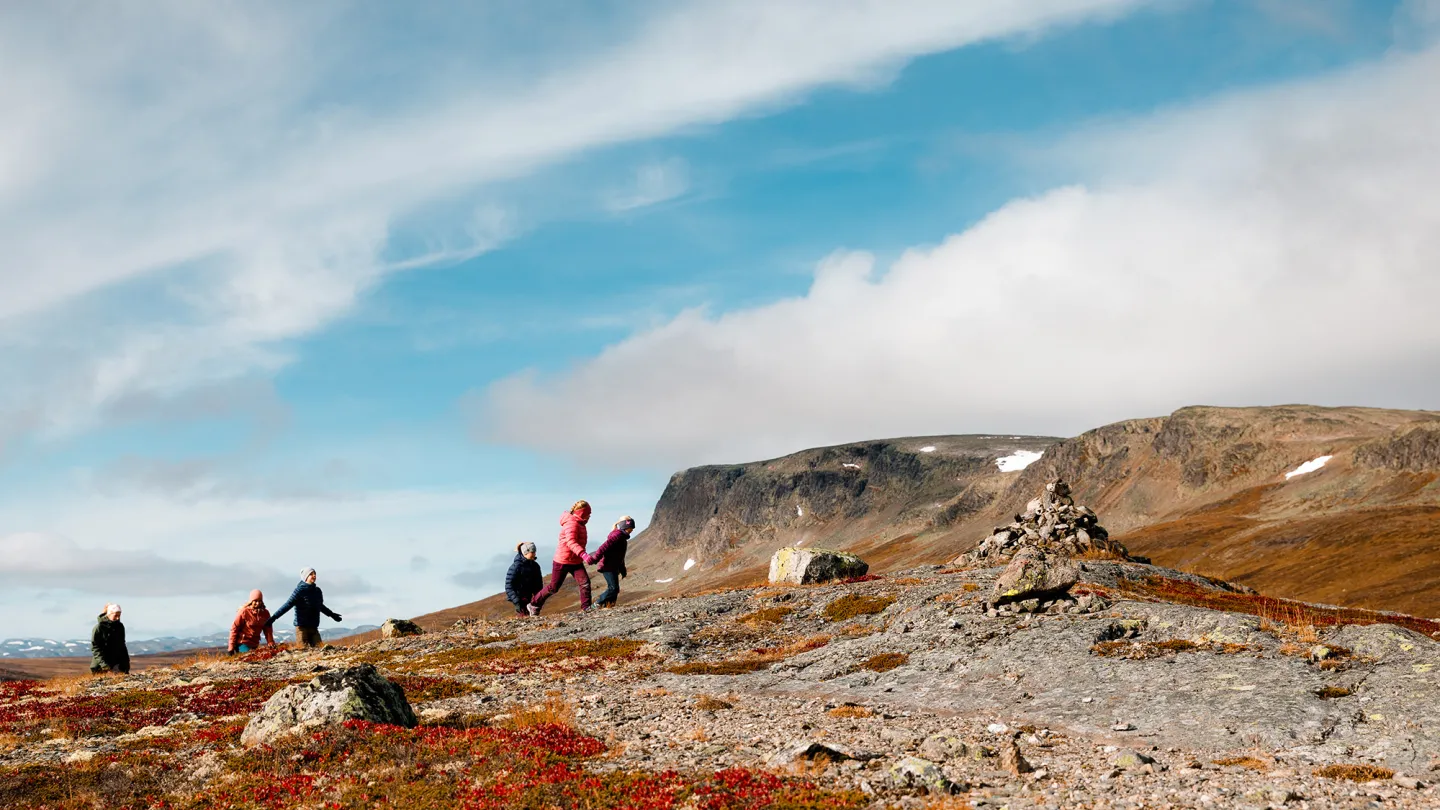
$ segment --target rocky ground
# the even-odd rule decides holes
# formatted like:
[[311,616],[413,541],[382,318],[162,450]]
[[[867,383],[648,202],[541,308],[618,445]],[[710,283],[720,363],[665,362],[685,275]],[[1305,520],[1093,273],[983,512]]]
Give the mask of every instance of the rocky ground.
[[[247,717],[274,690],[350,664],[371,663],[403,685],[423,725],[394,746],[448,745],[438,764],[419,763],[406,784],[467,791],[462,806],[729,807],[1440,807],[1431,778],[1440,777],[1440,648],[1437,622],[1302,606],[1220,588],[1201,578],[1134,563],[1082,562],[1086,582],[1049,613],[983,609],[998,569],[954,570],[929,567],[853,583],[735,590],[579,614],[460,624],[446,632],[247,660],[209,659],[123,678],[5,687],[0,702],[0,799],[3,806],[147,806],[163,795],[169,806],[363,805],[355,791],[380,791],[400,777],[352,752],[331,764],[323,733],[281,749],[245,750],[238,738]],[[474,771],[471,761],[547,747],[546,771]],[[260,762],[292,789],[238,790]],[[340,749],[368,750],[351,728]],[[561,748],[552,743],[566,724],[578,733]],[[412,795],[396,787],[385,796],[399,807]],[[467,755],[454,740],[491,748]]]

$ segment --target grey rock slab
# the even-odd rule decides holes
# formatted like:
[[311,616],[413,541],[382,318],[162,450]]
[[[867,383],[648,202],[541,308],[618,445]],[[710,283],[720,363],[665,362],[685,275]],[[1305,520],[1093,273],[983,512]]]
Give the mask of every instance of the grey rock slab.
[[365,664],[356,667],[327,671],[308,683],[289,686],[271,697],[251,719],[243,731],[240,740],[246,746],[260,745],[290,734],[353,719],[411,727],[417,724],[416,718],[400,687],[379,674],[373,665]]

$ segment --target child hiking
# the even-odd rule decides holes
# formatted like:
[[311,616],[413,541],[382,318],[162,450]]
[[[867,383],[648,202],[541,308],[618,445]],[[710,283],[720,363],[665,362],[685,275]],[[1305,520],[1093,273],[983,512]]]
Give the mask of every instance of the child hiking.
[[604,543],[593,554],[586,556],[586,562],[592,564],[599,562],[597,570],[605,579],[607,587],[595,604],[599,607],[611,607],[615,605],[620,591],[619,580],[628,575],[625,560],[629,540],[636,523],[630,516],[623,516],[616,523]]
[[317,575],[313,568],[306,568],[301,573],[301,580],[285,603],[264,623],[264,627],[269,627],[293,607],[295,611],[296,647],[318,647],[321,643],[321,637],[318,629],[320,613],[324,613],[337,622],[342,620],[340,614],[331,611],[324,603],[323,592],[315,583]]
[[514,606],[518,616],[528,616],[527,607],[534,596],[543,588],[544,582],[540,565],[536,562],[537,550],[536,545],[530,541],[517,544],[515,557],[506,575],[505,586],[507,598]]
[[269,624],[270,614],[263,601],[263,593],[257,589],[251,591],[246,603],[240,607],[232,623],[228,639],[227,654],[246,653],[260,649],[262,632],[271,646],[275,644],[273,629]]
[[592,513],[589,503],[579,499],[560,520],[561,528],[558,545],[552,564],[552,574],[548,585],[536,595],[527,610],[532,617],[538,615],[545,601],[556,593],[567,575],[572,575],[579,590],[581,611],[589,610],[591,603],[591,586],[584,562],[585,549],[588,538],[586,524]]

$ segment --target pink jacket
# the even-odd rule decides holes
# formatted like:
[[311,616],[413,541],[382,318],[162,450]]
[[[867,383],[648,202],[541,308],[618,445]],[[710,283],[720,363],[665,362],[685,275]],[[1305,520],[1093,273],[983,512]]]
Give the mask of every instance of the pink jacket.
[[558,545],[554,558],[555,563],[565,565],[583,565],[588,537],[586,525],[589,516],[567,511],[560,519],[561,528]]

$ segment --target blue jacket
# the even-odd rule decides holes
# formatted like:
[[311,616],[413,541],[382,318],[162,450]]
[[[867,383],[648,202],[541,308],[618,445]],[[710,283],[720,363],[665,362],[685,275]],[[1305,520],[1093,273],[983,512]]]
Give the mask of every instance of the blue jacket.
[[505,583],[506,594],[509,601],[517,605],[525,605],[543,588],[543,578],[542,571],[538,562],[526,558],[518,552],[507,573]]
[[271,625],[293,607],[295,611],[294,626],[313,629],[319,626],[319,614],[323,613],[338,622],[342,618],[323,604],[323,592],[317,585],[302,581],[296,587],[290,596],[271,617],[266,626]]

